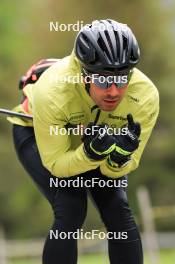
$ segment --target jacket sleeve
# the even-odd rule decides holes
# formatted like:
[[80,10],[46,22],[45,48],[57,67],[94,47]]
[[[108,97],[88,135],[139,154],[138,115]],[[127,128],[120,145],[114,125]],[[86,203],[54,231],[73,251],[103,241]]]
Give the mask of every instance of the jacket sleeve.
[[148,102],[143,108],[138,115],[134,116],[133,116],[136,121],[140,122],[141,126],[141,131],[139,148],[134,152],[129,163],[128,163],[122,168],[114,168],[110,166],[107,162],[107,160],[105,163],[101,164],[100,169],[102,173],[103,174],[110,177],[115,178],[121,177],[129,173],[137,168],[139,164],[141,157],[145,147],[150,136],[157,119],[159,111],[159,96],[157,92],[153,97],[148,100]]
[[[67,122],[66,118],[64,114],[58,107],[54,105],[54,100],[52,100],[47,96],[39,94],[40,93],[35,91],[33,101],[33,121],[35,134],[37,145],[41,158],[44,167],[45,167],[50,171],[52,175],[59,177],[67,177],[74,176],[87,171],[92,170],[98,167],[103,161],[93,161],[87,158],[83,150],[83,146],[82,144],[75,150],[70,150],[71,142],[70,136],[63,133],[59,133],[60,129],[64,129],[64,126]],[[50,128],[52,127],[57,128],[58,133],[51,133]]]

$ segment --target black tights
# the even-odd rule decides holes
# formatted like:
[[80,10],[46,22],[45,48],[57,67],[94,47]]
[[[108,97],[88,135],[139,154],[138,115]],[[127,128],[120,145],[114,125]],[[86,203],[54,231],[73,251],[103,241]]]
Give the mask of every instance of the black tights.
[[[51,204],[54,214],[54,222],[51,229],[55,235],[56,231],[68,233],[81,229],[86,216],[87,206],[87,193],[89,193],[95,204],[100,214],[102,220],[108,232],[127,232],[127,239],[108,239],[108,245],[110,264],[143,264],[143,256],[140,236],[131,211],[128,204],[126,192],[122,187],[118,188],[114,187],[99,187],[96,183],[95,187],[88,188],[82,187],[50,187],[50,178],[56,179],[47,169],[43,167],[36,144],[33,128],[25,127],[14,125],[13,128],[13,136],[16,150],[19,159],[23,166],[32,178],[38,187]],[[50,230],[43,251],[43,264],[77,264],[77,240],[71,237],[68,239],[62,239],[58,236],[57,238],[51,237],[51,233]],[[77,179],[77,177],[83,177],[83,179],[90,179],[94,177],[106,181],[110,179],[101,174],[100,170],[96,169],[77,176],[71,177],[68,179]],[[120,181],[126,178],[122,177]]]

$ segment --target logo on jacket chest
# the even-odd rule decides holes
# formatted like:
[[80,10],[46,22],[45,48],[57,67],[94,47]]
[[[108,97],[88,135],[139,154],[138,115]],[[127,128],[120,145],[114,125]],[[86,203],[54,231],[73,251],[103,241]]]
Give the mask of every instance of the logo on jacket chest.
[[85,113],[83,112],[75,112],[70,114],[69,122],[73,123],[71,122],[75,123],[73,122],[77,123],[80,123],[84,121],[85,117]]
[[108,118],[117,120],[122,121],[127,121],[127,118],[122,116],[115,115],[111,114],[110,115],[109,113]]

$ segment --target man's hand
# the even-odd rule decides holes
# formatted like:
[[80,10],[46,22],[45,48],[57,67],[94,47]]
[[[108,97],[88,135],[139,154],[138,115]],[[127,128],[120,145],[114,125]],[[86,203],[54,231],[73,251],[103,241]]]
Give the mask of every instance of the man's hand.
[[107,160],[109,165],[113,167],[120,167],[128,162],[130,159],[131,154],[138,148],[139,144],[139,137],[141,132],[141,128],[139,123],[138,122],[134,122],[133,118],[131,114],[128,114],[127,117],[128,123],[128,127],[127,134],[125,135],[119,135],[115,136],[115,140],[116,146],[115,150],[109,155]]
[[[82,140],[84,144],[84,150],[86,154],[90,159],[97,160],[101,160],[107,157],[115,148],[116,147],[115,142],[115,137],[107,134],[107,130],[108,126],[105,124],[101,124],[103,125],[98,126],[98,130],[94,133],[93,132],[93,128],[91,135],[86,136],[85,134],[82,139]],[[88,124],[88,128],[92,128],[93,127],[93,123]]]

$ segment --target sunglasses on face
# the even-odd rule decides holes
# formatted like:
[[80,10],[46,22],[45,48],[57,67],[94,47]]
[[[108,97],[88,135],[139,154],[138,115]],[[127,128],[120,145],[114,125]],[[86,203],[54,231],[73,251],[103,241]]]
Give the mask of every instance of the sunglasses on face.
[[102,75],[94,73],[90,73],[85,69],[83,67],[83,74],[91,79],[91,83],[93,83],[97,86],[103,89],[106,89],[110,87],[113,83],[115,84],[117,88],[121,89],[127,86],[131,78],[132,72],[131,70],[128,74],[124,73],[120,73],[119,75]]

